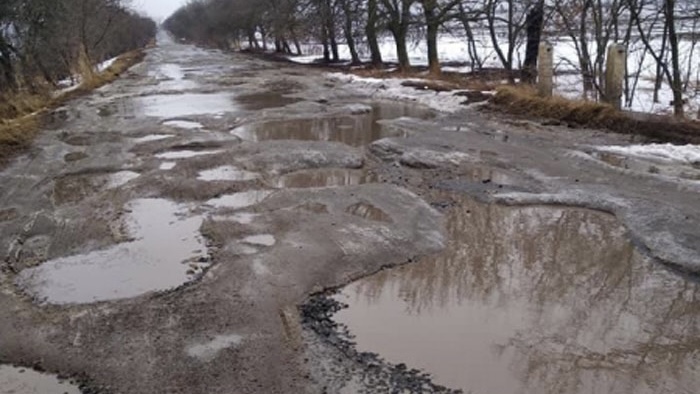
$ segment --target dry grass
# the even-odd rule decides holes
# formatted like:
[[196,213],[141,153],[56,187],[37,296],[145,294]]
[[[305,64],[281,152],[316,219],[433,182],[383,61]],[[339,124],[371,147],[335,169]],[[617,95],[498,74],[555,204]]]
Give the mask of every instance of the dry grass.
[[76,89],[56,97],[52,96],[51,91],[47,89],[33,94],[21,93],[10,96],[0,96],[0,164],[4,163],[8,158],[26,148],[35,136],[40,124],[39,120],[41,115],[46,111],[57,107],[72,99],[82,96],[99,87],[114,81],[124,72],[134,65],[142,61],[146,54],[141,50],[136,50],[122,55],[108,68],[100,73],[94,74]]
[[700,123],[691,121],[681,121],[670,117],[649,115],[637,118],[601,103],[580,100],[576,101],[560,97],[544,98],[538,96],[532,88],[524,87],[503,86],[497,89],[497,93],[492,100],[493,108],[517,115],[552,119],[564,122],[570,125],[591,128],[597,128],[625,134],[640,135],[659,142],[686,143],[700,143]]

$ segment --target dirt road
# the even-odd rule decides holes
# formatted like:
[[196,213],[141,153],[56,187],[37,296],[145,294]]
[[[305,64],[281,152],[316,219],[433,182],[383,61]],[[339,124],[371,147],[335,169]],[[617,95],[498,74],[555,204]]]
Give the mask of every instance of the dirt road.
[[[124,393],[293,393],[391,391],[391,383],[363,379],[367,366],[343,355],[332,343],[301,324],[298,308],[312,293],[341,286],[387,267],[442,253],[460,234],[446,229],[451,207],[460,206],[462,199],[515,206],[552,204],[601,210],[614,215],[646,264],[674,267],[674,283],[695,295],[696,282],[675,270],[693,273],[700,270],[700,183],[694,179],[695,163],[670,163],[629,166],[643,160],[600,154],[595,146],[630,143],[628,138],[585,130],[574,130],[527,121],[506,121],[470,108],[448,114],[414,103],[389,100],[390,92],[352,84],[317,70],[181,45],[164,38],[143,62],[114,83],[55,111],[31,150],[0,172],[0,246],[6,254],[0,274],[0,363],[41,369],[77,379],[87,392]],[[402,382],[404,391],[440,391],[438,386],[414,387]],[[689,331],[698,330],[699,319],[691,319]]]

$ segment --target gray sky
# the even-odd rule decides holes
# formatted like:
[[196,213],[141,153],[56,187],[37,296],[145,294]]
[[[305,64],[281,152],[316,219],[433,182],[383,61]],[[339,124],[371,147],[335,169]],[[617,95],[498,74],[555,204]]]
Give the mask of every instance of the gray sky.
[[169,16],[176,10],[187,2],[187,0],[133,0],[133,6],[137,11],[142,12],[153,18],[157,21],[160,22]]

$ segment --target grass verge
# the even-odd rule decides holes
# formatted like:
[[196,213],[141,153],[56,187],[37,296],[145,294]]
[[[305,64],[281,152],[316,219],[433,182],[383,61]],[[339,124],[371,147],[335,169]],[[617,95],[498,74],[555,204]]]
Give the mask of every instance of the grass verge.
[[666,116],[650,115],[635,115],[616,110],[610,106],[595,102],[570,100],[560,97],[545,98],[539,97],[533,89],[526,87],[503,86],[498,88],[491,101],[491,108],[516,115],[553,119],[573,126],[602,129],[624,134],[638,135],[643,136],[655,142],[666,142],[682,144],[700,143],[700,122],[685,121]]
[[123,54],[109,67],[102,72],[95,74],[89,78],[77,88],[57,96],[52,95],[50,90],[35,94],[20,94],[10,97],[0,98],[0,146],[0,165],[4,165],[10,158],[26,149],[36,135],[40,125],[40,118],[45,112],[62,105],[69,100],[82,96],[117,79],[120,75],[131,67],[141,62],[145,56],[144,50],[140,49]]

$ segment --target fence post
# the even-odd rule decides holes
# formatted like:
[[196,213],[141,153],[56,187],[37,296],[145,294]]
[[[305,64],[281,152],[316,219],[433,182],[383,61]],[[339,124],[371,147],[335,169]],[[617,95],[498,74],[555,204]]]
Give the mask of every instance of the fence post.
[[623,82],[626,70],[627,54],[625,46],[621,44],[612,44],[608,47],[605,77],[605,90],[604,101],[611,105],[617,109],[621,109],[623,92]]
[[537,87],[539,96],[544,97],[551,97],[553,92],[553,46],[548,42],[541,42],[538,53],[538,80]]

